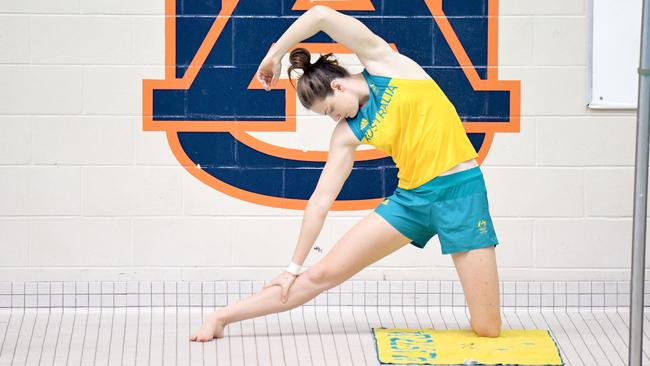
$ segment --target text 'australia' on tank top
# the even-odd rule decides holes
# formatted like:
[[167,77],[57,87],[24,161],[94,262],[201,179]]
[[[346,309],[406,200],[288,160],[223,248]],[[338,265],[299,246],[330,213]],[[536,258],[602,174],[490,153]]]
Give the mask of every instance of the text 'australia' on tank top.
[[362,73],[370,89],[368,101],[359,111],[355,117],[346,120],[353,132],[362,143],[369,144],[386,153],[392,157],[398,169],[398,187],[405,189],[413,189],[427,182],[461,162],[469,160],[478,156],[466,133],[455,108],[434,80],[425,80],[402,79],[371,75],[364,69]]

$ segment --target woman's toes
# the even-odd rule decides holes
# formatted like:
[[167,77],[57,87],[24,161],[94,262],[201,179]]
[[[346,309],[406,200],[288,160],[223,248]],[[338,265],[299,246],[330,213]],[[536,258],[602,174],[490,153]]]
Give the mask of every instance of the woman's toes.
[[209,317],[208,319],[201,327],[197,332],[190,336],[190,341],[199,341],[201,342],[210,341],[215,338],[222,338],[224,335],[224,325],[222,321],[215,317]]

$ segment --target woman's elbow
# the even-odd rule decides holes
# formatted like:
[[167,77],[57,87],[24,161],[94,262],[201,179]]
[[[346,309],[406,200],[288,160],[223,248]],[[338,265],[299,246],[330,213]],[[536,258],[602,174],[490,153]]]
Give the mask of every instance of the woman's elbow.
[[328,198],[319,196],[313,196],[308,202],[308,206],[314,210],[315,211],[321,214],[327,214],[332,204],[332,200]]
[[330,13],[330,12],[334,10],[324,5],[316,5],[311,8],[308,11],[319,23],[324,22],[328,17]]

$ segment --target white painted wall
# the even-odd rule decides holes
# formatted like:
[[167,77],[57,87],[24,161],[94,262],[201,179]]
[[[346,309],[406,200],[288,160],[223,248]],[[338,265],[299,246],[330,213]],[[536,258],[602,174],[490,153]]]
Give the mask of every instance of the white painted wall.
[[[162,133],[141,130],[141,80],[164,78],[164,1],[31,0],[27,1],[0,1],[0,280],[270,279],[291,260],[303,212],[270,208],[237,200],[196,181],[173,157]],[[500,0],[499,78],[521,80],[522,98],[521,133],[497,134],[483,167],[489,193],[491,209],[501,243],[497,250],[501,280],[627,279],[631,245],[635,117],[631,111],[595,111],[587,109],[589,60],[587,7],[584,0]],[[410,245],[361,272],[355,279],[457,279],[450,256],[442,256],[436,238],[423,251]],[[367,211],[331,213],[317,242],[324,253],[312,252],[305,265],[316,262]],[[307,113],[298,123],[315,118]]]

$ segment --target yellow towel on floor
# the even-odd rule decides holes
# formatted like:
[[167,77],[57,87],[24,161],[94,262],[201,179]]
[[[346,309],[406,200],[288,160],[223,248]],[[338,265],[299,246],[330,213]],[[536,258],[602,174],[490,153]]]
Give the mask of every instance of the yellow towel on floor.
[[555,342],[547,330],[502,330],[500,337],[495,338],[479,337],[471,330],[448,330],[388,328],[373,328],[373,332],[378,355],[379,362],[383,364],[418,364],[451,365],[465,364],[484,365],[564,365]]

